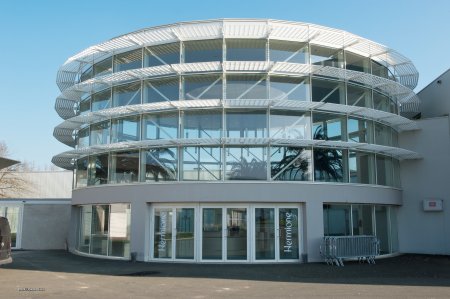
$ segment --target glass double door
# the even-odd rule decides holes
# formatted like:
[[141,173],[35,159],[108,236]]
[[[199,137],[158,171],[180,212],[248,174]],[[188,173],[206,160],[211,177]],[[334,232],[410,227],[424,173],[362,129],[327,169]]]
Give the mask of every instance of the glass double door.
[[211,260],[234,261],[276,261],[299,260],[299,211],[298,207],[283,207],[247,206],[245,207],[201,207],[201,213],[202,217],[201,230],[202,234],[201,239],[201,260],[206,261]]

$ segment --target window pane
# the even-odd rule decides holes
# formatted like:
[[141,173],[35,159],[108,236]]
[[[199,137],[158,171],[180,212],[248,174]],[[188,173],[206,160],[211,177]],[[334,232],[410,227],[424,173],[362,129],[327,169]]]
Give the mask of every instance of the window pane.
[[97,111],[105,109],[111,108],[111,89],[107,89],[107,90],[97,93],[92,96],[92,111]]
[[97,205],[93,207],[92,211],[91,242],[91,254],[107,255],[109,223],[109,205]]
[[174,139],[178,138],[178,117],[179,119],[178,111],[174,113],[167,113],[151,115],[145,115],[143,118],[143,139]]
[[220,76],[188,76],[184,78],[184,94],[183,98],[186,100],[211,99],[222,99],[223,88],[222,87],[222,80]]
[[176,64],[180,63],[180,45],[177,41],[177,43],[166,44],[157,46],[147,47],[144,52],[144,67],[149,67],[167,64]]
[[172,218],[173,213],[171,208],[155,208],[154,213],[154,258],[172,258]]
[[110,183],[130,183],[137,182],[139,177],[138,175],[139,171],[139,151],[131,151],[128,152],[111,153],[111,168]]
[[267,85],[265,77],[257,75],[228,75],[226,78],[227,82],[226,91],[226,99],[267,99]]
[[346,50],[345,54],[346,62],[346,69],[356,71],[368,73],[370,73],[370,58],[348,52]]
[[78,244],[78,250],[81,252],[86,253],[90,253],[91,234],[92,218],[92,207],[93,206],[89,205],[88,206],[84,206],[80,207],[81,218],[80,219],[80,226]]
[[309,93],[309,78],[287,77],[282,77],[270,76],[270,99],[279,100],[287,100],[308,101],[310,100]]
[[142,49],[137,49],[139,50],[135,50],[116,55],[115,54],[114,61],[114,72],[126,71],[126,70],[142,68]]
[[82,72],[81,76],[80,77],[80,82],[81,82],[91,79],[93,76],[93,71],[92,66],[88,66],[88,68]]
[[116,119],[112,121],[112,143],[127,141],[136,141],[140,140],[140,117],[127,117],[129,118]]
[[323,148],[314,148],[314,175],[315,181],[332,182],[348,182],[348,175],[346,169],[346,159],[343,159],[346,155],[344,150],[340,150]]
[[110,121],[106,121],[101,123],[91,125],[90,134],[90,146],[95,145],[108,144],[110,141]]
[[305,43],[299,43],[288,41],[269,40],[269,60],[274,61],[305,64],[309,63],[308,50],[308,45]]
[[394,171],[393,180],[393,186],[396,187],[400,188],[401,187],[400,172],[400,164],[399,160],[395,159],[393,159],[393,167]]
[[230,147],[225,149],[226,171],[226,180],[267,180],[267,163],[266,152],[267,148],[257,147],[244,147],[240,148],[236,147]]
[[189,139],[192,138],[220,138],[222,135],[222,111],[208,110],[202,111],[187,111],[183,113],[183,138]]
[[345,117],[343,116],[331,114],[321,113],[313,113],[313,139],[319,140],[342,141],[346,141],[345,129],[344,131],[345,125]]
[[216,61],[222,61],[222,52],[223,54],[222,45],[222,40],[205,40],[201,41],[184,42],[184,62],[187,63],[201,62]]
[[373,94],[374,109],[381,110],[381,111],[390,112],[390,101],[388,97],[379,93],[375,92]]
[[371,65],[372,63],[372,74],[383,78],[389,78],[389,73],[388,68],[381,64],[372,60]]
[[226,53],[227,61],[266,61],[266,40],[260,40],[238,39],[230,39],[226,41]]
[[222,176],[222,161],[221,148],[207,147],[185,147],[183,153],[183,180],[220,180]]
[[309,112],[303,113],[304,112],[288,111],[283,111],[271,110],[270,115],[270,137],[274,138],[289,139],[311,139],[311,117]]
[[108,154],[101,154],[103,155],[93,156],[89,157],[89,170],[88,185],[97,185],[106,184],[108,180]]
[[340,68],[344,67],[343,55],[343,51],[339,49],[334,49],[311,45],[311,64],[316,65],[335,67]]
[[398,235],[397,214],[397,212],[398,208],[394,206],[390,206],[389,209],[390,229],[391,227],[390,233],[391,253],[399,252]]
[[348,84],[347,87],[347,105],[354,106],[370,108],[372,108],[372,103],[371,92],[369,89],[353,85]]
[[175,258],[180,259],[194,259],[195,239],[195,223],[194,208],[176,208],[176,254]]
[[93,73],[94,71],[94,77],[105,75],[112,73],[112,57],[111,57],[94,64]]
[[372,154],[361,152],[349,151],[349,159],[350,183],[372,184],[376,183],[375,182],[375,172],[374,155]]
[[85,158],[81,158],[76,161],[76,175],[75,188],[79,188],[87,186],[88,170],[88,159],[86,156]]
[[125,106],[139,104],[141,103],[141,86],[140,81],[139,83],[135,83],[124,85],[118,87],[114,87],[113,92],[113,106],[116,107],[121,106]]
[[227,127],[226,137],[233,138],[263,138],[267,136],[266,129],[267,131],[267,122],[266,111],[254,111],[226,111],[226,129]]
[[352,118],[349,117],[347,122],[348,140],[349,142],[368,143],[373,143],[373,122],[368,120]]
[[323,208],[324,230],[324,236],[346,236],[351,235],[350,205],[340,205],[324,204]]
[[298,208],[279,208],[279,226],[280,242],[279,251],[280,259],[299,259],[299,237],[298,235],[299,227]]
[[177,77],[175,78],[163,79],[144,81],[144,95],[143,99],[144,103],[151,103],[169,101],[177,101],[179,98],[179,78]]
[[77,136],[77,148],[81,148],[88,147],[89,145],[89,127],[88,127],[78,131]]
[[131,212],[129,204],[112,204],[110,208],[111,209],[110,218],[109,248],[108,256],[125,257],[130,257],[130,222]]
[[141,181],[145,182],[172,181],[177,180],[178,168],[178,148],[152,148],[142,151],[142,161],[141,159],[143,173],[141,175]]
[[281,181],[308,181],[312,179],[311,160],[311,150],[303,148],[289,147],[271,147],[271,155],[270,159],[271,167],[271,179]]
[[202,259],[214,260],[215,259],[222,260],[222,208],[202,208],[202,248]]
[[373,228],[373,224],[372,205],[352,205],[352,213],[353,231],[353,235],[374,235]]
[[91,110],[91,99],[90,97],[86,99],[81,101],[79,104],[79,115],[84,115],[90,112]]
[[339,104],[345,105],[345,91],[344,84],[339,82],[330,81],[314,79],[312,81],[312,101]]
[[377,185],[393,186],[393,165],[392,160],[390,157],[379,155],[376,156],[377,176]]
[[375,143],[381,145],[390,146],[392,145],[391,134],[392,133],[391,128],[385,125],[375,122]]
[[387,207],[385,206],[375,206],[376,234],[376,235],[380,242],[380,252],[381,254],[385,254],[390,253],[389,235],[388,222],[388,216]]

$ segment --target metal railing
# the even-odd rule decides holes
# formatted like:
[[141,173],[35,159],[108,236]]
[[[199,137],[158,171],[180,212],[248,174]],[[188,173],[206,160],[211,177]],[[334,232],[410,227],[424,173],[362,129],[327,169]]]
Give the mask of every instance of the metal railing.
[[343,261],[345,259],[356,259],[361,262],[366,261],[370,264],[375,264],[375,257],[380,254],[380,243],[376,236],[360,235],[362,236],[326,236],[324,237],[320,246],[320,253],[327,264],[331,265],[335,264],[338,266],[344,266]]

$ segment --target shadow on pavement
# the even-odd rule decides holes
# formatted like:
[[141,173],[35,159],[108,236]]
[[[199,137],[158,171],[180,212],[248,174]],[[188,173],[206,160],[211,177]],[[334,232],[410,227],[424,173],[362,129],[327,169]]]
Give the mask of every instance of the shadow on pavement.
[[354,262],[346,262],[344,267],[329,266],[323,263],[293,264],[202,264],[133,262],[105,260],[79,256],[63,251],[14,251],[13,255],[14,263],[2,266],[1,269],[8,269],[73,273],[101,275],[147,277],[210,278],[246,280],[285,282],[351,284],[390,285],[439,286],[450,286],[450,256],[416,255],[409,254],[391,258],[377,260],[377,265],[361,264]]

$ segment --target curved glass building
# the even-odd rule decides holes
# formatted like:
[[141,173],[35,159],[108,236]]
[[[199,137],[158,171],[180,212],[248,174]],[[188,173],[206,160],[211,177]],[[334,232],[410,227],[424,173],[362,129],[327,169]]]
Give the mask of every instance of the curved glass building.
[[319,260],[319,243],[324,235],[378,235],[383,255],[397,252],[397,208],[401,203],[400,165],[402,160],[418,158],[418,154],[398,146],[399,133],[416,129],[415,123],[406,117],[417,109],[419,100],[412,90],[417,85],[418,73],[411,61],[396,51],[348,32],[305,23],[271,20],[226,19],[180,23],[149,28],[123,35],[91,47],[68,59],[58,71],[57,83],[62,93],[56,100],[55,110],[65,120],[54,129],[54,137],[73,148],[52,158],[55,165],[75,171],[70,249],[77,253],[116,258],[135,258],[146,261],[239,262],[291,262]]

